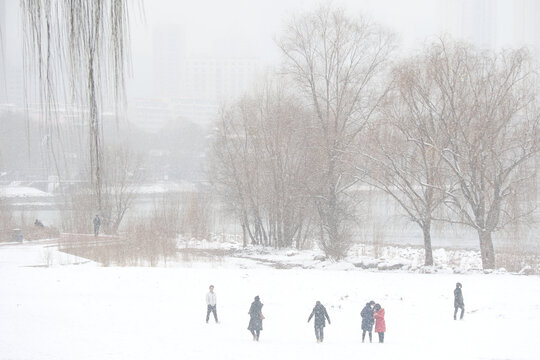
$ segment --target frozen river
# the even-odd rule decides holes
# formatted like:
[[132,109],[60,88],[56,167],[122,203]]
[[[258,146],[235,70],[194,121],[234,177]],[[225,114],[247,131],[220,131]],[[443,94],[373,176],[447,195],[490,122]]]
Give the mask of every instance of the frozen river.
[[[422,233],[417,225],[409,221],[400,213],[400,209],[394,203],[379,197],[361,203],[359,210],[360,217],[355,229],[355,241],[365,243],[375,243],[393,245],[404,245],[423,246],[423,240]],[[46,225],[61,228],[61,214],[56,197],[40,198],[29,198],[16,198],[11,200],[14,208],[14,214],[17,219],[25,218],[27,222],[39,219]],[[469,228],[441,223],[434,223],[432,229],[432,241],[434,247],[478,249],[478,240],[476,232]],[[539,237],[538,224],[533,224],[528,226],[520,226],[519,228],[509,227],[504,231],[495,234],[494,238],[496,245],[509,246],[513,247],[517,245],[531,250],[538,251]],[[228,212],[220,210],[220,206],[213,206],[208,226],[210,232],[215,233],[241,234],[240,224]],[[145,194],[137,198],[126,214],[123,224],[129,224],[130,219],[141,215],[150,214],[160,201],[166,194]]]

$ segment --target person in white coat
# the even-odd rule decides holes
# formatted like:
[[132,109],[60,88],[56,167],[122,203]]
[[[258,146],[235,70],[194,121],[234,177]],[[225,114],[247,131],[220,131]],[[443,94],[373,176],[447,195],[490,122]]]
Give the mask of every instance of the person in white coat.
[[216,323],[219,323],[217,315],[217,297],[215,292],[214,291],[214,287],[215,286],[211,285],[209,287],[209,291],[206,296],[207,310],[206,323],[209,323],[210,313],[213,313],[214,318]]

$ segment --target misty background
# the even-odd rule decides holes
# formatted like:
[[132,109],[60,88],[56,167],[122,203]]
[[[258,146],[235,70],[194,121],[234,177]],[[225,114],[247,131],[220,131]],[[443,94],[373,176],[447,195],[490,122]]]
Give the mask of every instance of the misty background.
[[[280,52],[276,42],[290,17],[315,7],[317,2],[296,0],[250,1],[157,1],[133,2],[130,23],[131,50],[124,102],[118,114],[112,100],[102,111],[105,145],[128,142],[132,148],[144,156],[137,165],[147,186],[165,193],[171,189],[204,189],[208,186],[207,155],[216,121],[222,109],[236,101],[270,71],[280,71]],[[350,15],[361,14],[397,35],[399,49],[394,54],[395,60],[422,49],[425,45],[444,34],[467,41],[482,49],[492,50],[511,49],[528,46],[537,57],[540,47],[540,3],[533,0],[497,1],[483,0],[415,0],[411,1],[387,0],[333,1],[332,5],[343,8]],[[25,184],[50,193],[57,188],[59,171],[47,149],[50,129],[45,123],[35,77],[25,72],[25,62],[31,61],[23,57],[23,37],[18,0],[0,0],[0,23],[2,54],[0,58],[0,183],[5,184]],[[81,126],[71,121],[81,110],[59,98],[54,111],[59,123],[66,126],[56,129],[62,142],[62,160],[59,165],[65,182],[75,184],[84,178],[84,162],[79,153],[79,145],[88,141],[78,132]],[[369,201],[376,208],[374,218],[380,228],[391,222],[390,230],[396,237],[407,224],[400,220],[399,207],[385,199],[378,201],[382,195],[370,195]],[[46,208],[20,203],[19,209],[35,214],[51,224],[59,225],[58,214]],[[230,225],[231,219],[216,220],[212,228],[240,232],[238,224]],[[473,239],[458,229],[449,236],[445,227],[439,231],[439,239],[459,237]],[[371,238],[376,231],[372,225],[363,236]],[[147,208],[156,200],[152,198],[138,208]]]

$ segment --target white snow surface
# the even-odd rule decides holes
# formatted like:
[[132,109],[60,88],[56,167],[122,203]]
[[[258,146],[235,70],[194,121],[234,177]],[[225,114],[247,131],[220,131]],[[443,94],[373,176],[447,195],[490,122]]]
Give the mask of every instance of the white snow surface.
[[13,198],[39,197],[52,197],[51,194],[32,187],[21,186],[15,185],[10,185],[6,186],[0,186],[0,197]]
[[[362,270],[348,267],[307,268],[275,269],[250,259],[230,258],[217,262],[185,262],[157,268],[102,267],[94,262],[58,252],[52,241],[0,245],[0,359],[54,360],[113,359],[191,359],[255,359],[259,360],[312,359],[540,359],[540,346],[537,340],[540,327],[540,277],[507,274],[455,273],[420,274],[414,272]],[[373,343],[361,343],[360,312],[365,303],[373,299],[385,308],[387,330],[384,344],[378,344],[376,332]],[[325,341],[321,345],[315,342],[313,323],[306,323],[316,299],[326,306],[332,322],[325,329]],[[260,342],[253,342],[247,328],[249,306],[255,295],[261,296],[265,318]],[[209,284],[215,285],[220,324],[205,324],[205,296]],[[464,321],[453,321],[453,288],[457,281],[462,283],[466,309]],[[291,253],[282,258],[300,257]]]
[[[179,183],[164,182],[138,186],[132,189],[135,192],[139,194],[163,194],[181,192],[192,192],[196,190],[196,186],[191,183],[185,182]],[[53,197],[53,194],[31,187],[19,185],[16,181],[6,186],[0,186],[0,197],[9,198],[36,198]],[[33,201],[32,205],[39,205],[39,203],[34,203]]]
[[163,182],[159,183],[145,185],[140,185],[132,189],[139,194],[165,194],[181,192],[192,192],[197,190],[194,184],[187,182],[174,183],[170,182]]
[[[357,268],[375,271],[383,270],[388,271],[392,270],[425,273],[483,273],[480,252],[475,250],[437,248],[433,250],[434,266],[428,267],[424,266],[425,257],[423,248],[417,247],[380,246],[379,257],[374,257],[373,244],[356,244],[351,248],[347,257],[341,261],[337,263],[326,258],[321,249],[299,251],[288,249],[277,249],[254,246],[249,245],[245,248],[233,238],[225,239],[221,236],[216,236],[213,241],[180,239],[177,246],[181,249],[185,247],[203,250],[215,250],[232,251],[236,256],[267,263],[276,262],[286,267],[298,267],[314,269],[354,270]],[[505,269],[501,268],[491,272],[505,273]]]

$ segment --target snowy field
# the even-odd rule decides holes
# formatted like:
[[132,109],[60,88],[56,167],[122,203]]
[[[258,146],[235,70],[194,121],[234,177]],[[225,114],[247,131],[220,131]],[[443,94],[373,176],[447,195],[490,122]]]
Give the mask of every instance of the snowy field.
[[[48,242],[0,245],[0,360],[87,359],[194,359],[423,359],[540,359],[538,333],[540,329],[540,277],[503,274],[419,274],[407,272],[381,272],[360,270],[316,269],[275,269],[248,259],[234,259],[213,263],[191,262],[164,268],[126,268],[102,267],[98,264],[58,252]],[[386,309],[387,331],[384,344],[378,344],[374,333],[374,343],[361,343],[360,312],[364,304],[372,298]],[[255,295],[260,295],[266,316],[260,342],[253,342],[247,328],[249,306]],[[312,323],[306,321],[316,300],[320,300],[327,308],[332,324],[326,327],[324,344],[316,344]],[[206,307],[204,299],[209,284],[215,284],[221,324],[205,323]],[[463,284],[466,312],[464,321],[453,321],[453,289],[457,280]]]

